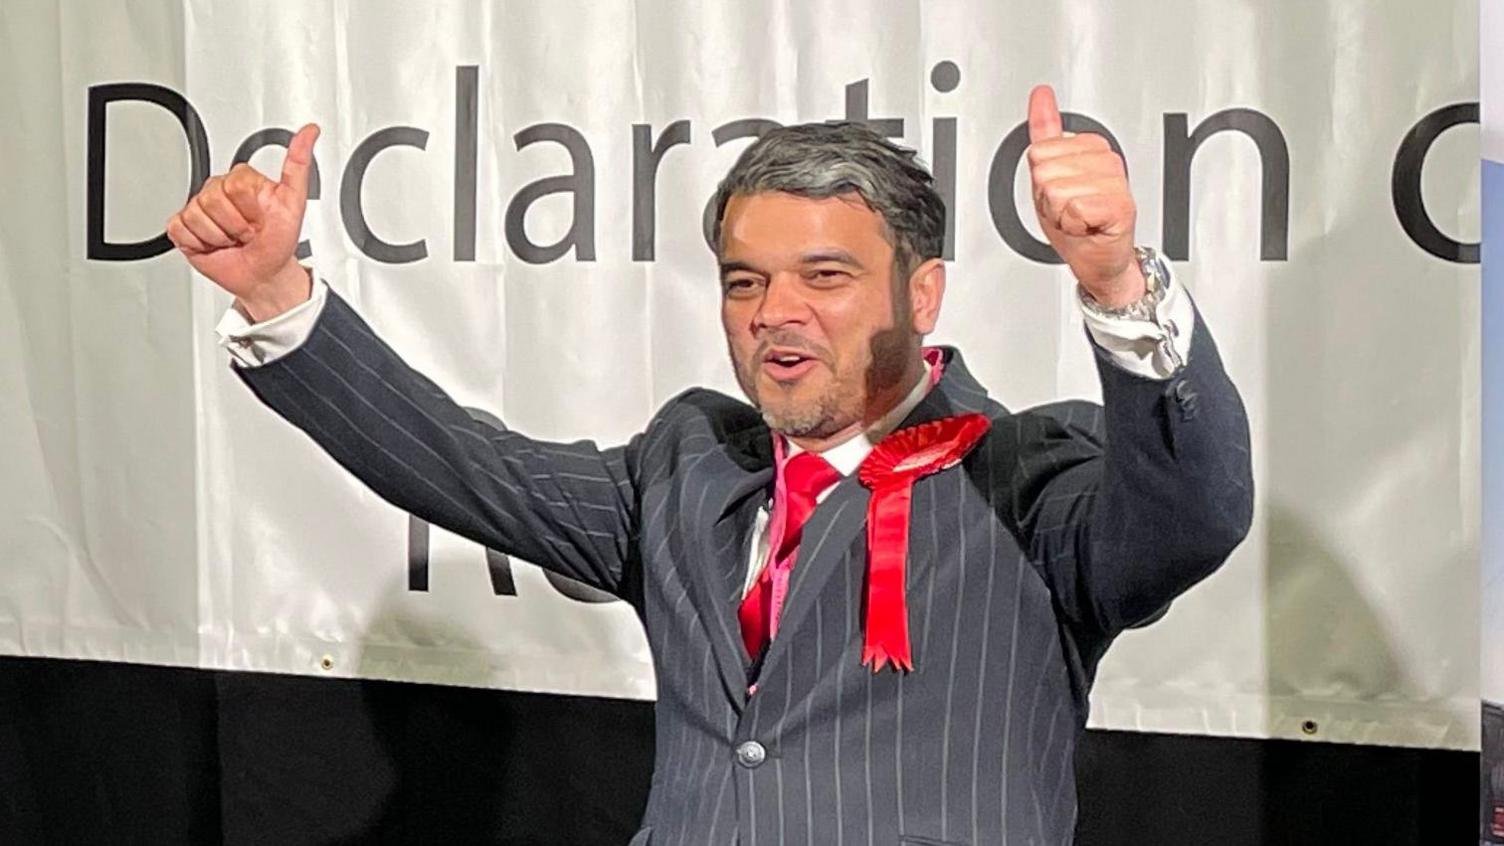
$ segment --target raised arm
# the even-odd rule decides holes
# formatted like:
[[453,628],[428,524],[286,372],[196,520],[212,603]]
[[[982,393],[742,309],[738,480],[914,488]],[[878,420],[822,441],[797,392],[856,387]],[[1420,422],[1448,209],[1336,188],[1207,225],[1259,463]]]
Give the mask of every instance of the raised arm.
[[1015,521],[1035,560],[1041,562],[1061,610],[1075,627],[1103,644],[1124,628],[1144,622],[1221,564],[1250,528],[1253,499],[1248,426],[1242,401],[1224,369],[1214,342],[1186,292],[1154,273],[1143,273],[1132,242],[1136,212],[1121,159],[1100,136],[1063,134],[1053,92],[1041,85],[1030,97],[1030,160],[1036,206],[1044,232],[1077,279],[1097,357],[1105,407],[1065,403],[1015,416],[1021,450],[1010,485]]
[[592,442],[556,443],[532,439],[477,419],[390,349],[343,299],[331,290],[307,340],[277,360],[258,367],[235,366],[235,371],[261,400],[310,436],[337,461],[385,500],[435,525],[607,591],[620,594],[632,552],[637,522],[635,444],[602,450]]
[[[295,338],[258,366],[234,366],[239,377],[267,404],[314,439],[331,456],[384,499],[428,522],[612,593],[622,594],[629,573],[637,523],[635,445],[603,450],[588,442],[566,444],[537,441],[478,420],[424,376],[409,366],[334,292],[314,287],[309,274],[293,257],[307,199],[307,176],[318,131],[311,123],[293,137],[280,180],[272,181],[245,164],[212,179],[168,223],[167,232],[194,268],[236,297],[235,309],[259,327],[296,320]],[[322,303],[309,303],[310,293],[317,293]]]
[[1150,620],[1177,596],[1213,572],[1248,533],[1253,507],[1248,423],[1241,399],[1223,368],[1214,341],[1198,315],[1194,343],[1185,364],[1167,379],[1150,379],[1127,371],[1103,347],[1095,347],[1104,400],[1102,408],[1085,402],[1058,403],[1012,416],[1020,449],[1008,490],[1014,520],[1033,558],[1042,568],[1063,613],[1076,630],[1103,645],[1118,632]]

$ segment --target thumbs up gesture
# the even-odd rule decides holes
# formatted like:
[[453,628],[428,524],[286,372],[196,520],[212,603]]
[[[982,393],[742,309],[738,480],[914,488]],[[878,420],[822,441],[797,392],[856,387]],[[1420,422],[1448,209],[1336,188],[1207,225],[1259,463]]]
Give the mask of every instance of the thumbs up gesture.
[[238,298],[239,305],[255,321],[268,319],[307,299],[312,285],[308,275],[296,262],[295,252],[306,207],[313,146],[320,132],[317,124],[304,125],[290,141],[279,181],[269,179],[245,163],[235,165],[227,174],[210,177],[184,207],[167,221],[166,233],[192,267]]
[[1037,214],[1045,236],[1089,295],[1105,308],[1121,308],[1138,300],[1146,293],[1146,283],[1133,253],[1136,207],[1128,186],[1124,162],[1102,135],[1065,133],[1053,88],[1043,85],[1035,87],[1030,95],[1028,124],[1031,143],[1027,153]]

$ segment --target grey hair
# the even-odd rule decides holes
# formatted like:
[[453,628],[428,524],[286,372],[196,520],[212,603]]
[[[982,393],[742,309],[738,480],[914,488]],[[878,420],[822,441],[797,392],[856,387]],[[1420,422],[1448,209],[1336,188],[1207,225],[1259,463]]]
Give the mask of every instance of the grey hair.
[[854,193],[883,218],[895,255],[895,266],[904,277],[922,261],[943,255],[946,207],[934,187],[933,177],[917,158],[916,151],[894,143],[860,122],[827,122],[778,127],[768,131],[744,151],[721,182],[713,199],[714,219],[710,234],[712,246],[719,255],[724,213],[731,196],[768,192],[781,192],[817,199]]

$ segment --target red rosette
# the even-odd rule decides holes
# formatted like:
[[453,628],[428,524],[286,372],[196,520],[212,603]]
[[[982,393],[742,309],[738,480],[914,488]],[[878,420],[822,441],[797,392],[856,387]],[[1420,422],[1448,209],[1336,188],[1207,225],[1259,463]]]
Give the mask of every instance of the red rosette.
[[990,420],[982,414],[970,413],[936,420],[895,431],[876,445],[858,469],[860,482],[874,490],[906,479],[913,480],[958,464],[990,427]]
[[905,578],[913,482],[958,464],[990,428],[990,420],[982,414],[971,413],[931,421],[894,432],[880,442],[860,465],[857,478],[872,491],[867,514],[867,550],[868,556],[867,609],[862,663],[877,672],[887,663],[906,671],[913,669],[909,638]]

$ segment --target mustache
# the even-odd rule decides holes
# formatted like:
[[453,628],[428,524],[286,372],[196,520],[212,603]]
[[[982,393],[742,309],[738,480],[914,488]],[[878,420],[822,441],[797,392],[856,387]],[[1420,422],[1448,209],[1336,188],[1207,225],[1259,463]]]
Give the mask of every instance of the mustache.
[[757,361],[762,360],[770,350],[776,348],[796,351],[809,354],[813,358],[828,360],[830,351],[822,345],[813,342],[795,333],[784,331],[775,331],[767,334],[760,338],[753,357]]

